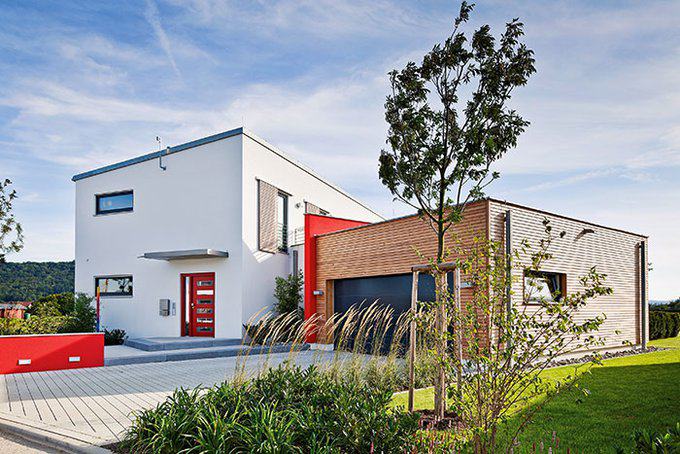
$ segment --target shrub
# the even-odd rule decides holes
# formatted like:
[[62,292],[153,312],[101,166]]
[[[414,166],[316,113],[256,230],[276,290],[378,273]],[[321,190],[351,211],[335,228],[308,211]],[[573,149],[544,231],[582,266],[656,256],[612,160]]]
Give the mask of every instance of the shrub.
[[125,330],[119,329],[114,329],[110,330],[106,329],[104,331],[104,341],[105,345],[122,345],[127,337]]
[[138,413],[125,437],[124,446],[132,452],[176,453],[182,452],[407,452],[414,446],[419,416],[405,413],[400,409],[390,410],[389,405],[393,390],[386,386],[353,379],[349,376],[326,373],[312,366],[304,370],[298,367],[282,367],[271,369],[252,381],[227,383],[205,390],[179,390],[154,409]]
[[81,293],[75,294],[75,296],[72,308],[69,312],[69,322],[64,331],[62,332],[74,333],[79,332],[86,333],[95,331],[96,323],[96,310],[92,305],[93,298]]
[[679,336],[680,330],[680,313],[660,311],[649,311],[649,325],[650,339],[660,339]]
[[71,292],[64,292],[66,293],[53,294],[42,297],[31,305],[31,314],[36,316],[49,315],[48,312],[53,312],[58,311],[58,315],[69,315],[73,310],[75,303],[75,294]]
[[278,314],[285,314],[293,312],[300,313],[300,308],[299,307],[302,301],[302,297],[303,281],[302,274],[290,274],[287,278],[279,277],[275,277],[275,286],[274,297],[276,298],[275,309]]
[[632,438],[634,446],[632,450],[629,451],[619,447],[615,450],[619,454],[623,454],[627,452],[634,454],[650,454],[675,453],[680,452],[680,422],[674,427],[668,429],[666,433],[660,434],[653,431],[642,430],[638,429],[633,433]]
[[44,316],[42,317],[32,317],[28,319],[0,319],[0,335],[15,335],[38,334],[54,334],[64,332],[64,329],[71,323],[70,317],[64,316]]

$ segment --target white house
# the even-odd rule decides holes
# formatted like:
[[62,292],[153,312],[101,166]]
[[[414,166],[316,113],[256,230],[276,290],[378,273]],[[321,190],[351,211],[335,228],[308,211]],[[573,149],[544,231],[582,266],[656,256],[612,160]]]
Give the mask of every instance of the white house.
[[353,197],[245,129],[239,128],[74,176],[76,196],[75,290],[93,295],[98,286],[101,293],[101,320],[104,327],[125,329],[130,337],[175,336],[212,336],[222,338],[241,338],[243,324],[259,311],[273,303],[274,279],[303,268],[303,253],[299,250],[303,240],[304,212],[311,212],[370,222],[382,220],[381,216]]

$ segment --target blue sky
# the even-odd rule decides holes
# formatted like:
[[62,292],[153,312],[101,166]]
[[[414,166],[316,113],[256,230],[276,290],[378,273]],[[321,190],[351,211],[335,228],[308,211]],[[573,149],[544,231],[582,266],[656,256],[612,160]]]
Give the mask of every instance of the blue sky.
[[[160,135],[167,146],[244,125],[390,217],[410,211],[395,202],[377,180],[377,157],[386,137],[383,110],[388,71],[419,57],[448,33],[458,5],[451,1],[416,2],[324,0],[296,2],[244,2],[224,0],[110,1],[3,1],[0,7],[0,175],[12,179],[20,195],[15,210],[26,231],[26,248],[10,260],[62,260],[73,259],[73,174],[155,150],[155,136]],[[527,44],[536,51],[537,73],[512,101],[532,125],[499,166],[503,178],[487,191],[495,197],[650,235],[651,299],[680,297],[680,246],[676,236],[680,225],[680,2],[521,2],[480,1],[470,25],[489,23],[497,33],[508,19],[519,16],[526,24]]]

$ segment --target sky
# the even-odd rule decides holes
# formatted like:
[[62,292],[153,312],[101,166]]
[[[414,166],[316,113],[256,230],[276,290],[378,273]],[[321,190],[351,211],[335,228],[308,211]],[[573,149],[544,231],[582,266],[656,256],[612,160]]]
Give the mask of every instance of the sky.
[[[115,1],[5,1],[0,6],[0,178],[10,178],[19,194],[14,210],[25,231],[25,249],[7,258],[12,261],[72,260],[74,253],[74,174],[156,150],[156,135],[170,146],[243,125],[391,218],[412,211],[394,200],[377,178],[377,158],[385,143],[384,101],[388,90],[387,72],[416,60],[449,34],[459,5],[456,1],[382,1],[358,2],[343,0],[283,1],[177,0]],[[498,166],[502,177],[486,191],[491,196],[650,236],[650,299],[666,299],[680,296],[680,78],[680,2],[479,1],[466,30],[488,23],[497,36],[507,21],[517,16],[525,23],[525,43],[535,51],[537,72],[526,87],[517,90],[511,104],[532,124]]]

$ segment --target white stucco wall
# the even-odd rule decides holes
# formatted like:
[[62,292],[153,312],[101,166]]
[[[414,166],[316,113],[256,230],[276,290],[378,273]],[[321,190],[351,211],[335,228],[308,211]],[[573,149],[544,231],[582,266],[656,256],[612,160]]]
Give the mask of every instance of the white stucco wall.
[[[245,322],[273,303],[274,280],[275,276],[285,276],[292,272],[291,255],[284,253],[272,254],[258,251],[258,193],[257,178],[262,180],[289,194],[288,207],[289,232],[304,226],[305,201],[310,202],[329,212],[331,216],[370,222],[382,220],[380,216],[349,196],[339,191],[313,174],[296,165],[275,148],[258,138],[249,136],[247,132],[243,137],[243,206],[242,226],[244,245],[243,258],[243,316]],[[303,264],[303,248],[299,248],[300,252],[299,261]]]
[[[264,180],[289,194],[289,228],[291,232],[304,226],[304,202],[308,201],[328,211],[334,216],[371,222],[381,220],[379,215],[296,164],[262,140],[247,132],[171,154],[163,158],[167,171],[160,170],[157,158],[78,180],[76,184],[76,291],[94,294],[94,276],[133,275],[133,297],[102,297],[102,326],[125,329],[130,337],[179,336],[181,323],[180,273],[214,272],[216,276],[215,313],[215,337],[241,338],[243,324],[263,308],[269,308],[273,302],[274,278],[292,273],[292,255],[284,253],[272,254],[258,251],[258,179]],[[229,251],[228,259],[162,261],[139,258],[146,252],[195,249],[208,248]],[[95,215],[95,195],[130,189],[134,190],[134,211],[107,215]],[[167,298],[176,304],[175,315],[159,316],[158,301]],[[298,245],[299,265],[303,269],[304,248]]]
[[[133,274],[133,297],[102,297],[102,324],[110,328],[124,328],[130,336],[179,336],[181,312],[180,301],[180,273],[216,272],[216,291],[215,336],[220,337],[241,337],[241,236],[241,178],[242,136],[238,135],[169,155],[163,159],[168,170],[160,170],[157,158],[76,181],[76,291],[94,294],[94,276],[125,274]],[[145,252],[191,249],[210,248],[229,251],[230,258],[173,261],[169,262],[138,258]],[[95,216],[95,194],[134,189],[134,211]],[[158,314],[158,301],[165,297],[176,303],[176,315],[163,317]]]

